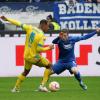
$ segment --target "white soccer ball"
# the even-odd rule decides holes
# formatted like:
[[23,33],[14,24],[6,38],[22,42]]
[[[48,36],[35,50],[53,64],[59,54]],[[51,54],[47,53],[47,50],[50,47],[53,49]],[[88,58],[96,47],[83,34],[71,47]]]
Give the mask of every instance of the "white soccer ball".
[[50,91],[55,92],[59,90],[60,88],[60,84],[58,82],[54,81],[49,83],[49,87]]

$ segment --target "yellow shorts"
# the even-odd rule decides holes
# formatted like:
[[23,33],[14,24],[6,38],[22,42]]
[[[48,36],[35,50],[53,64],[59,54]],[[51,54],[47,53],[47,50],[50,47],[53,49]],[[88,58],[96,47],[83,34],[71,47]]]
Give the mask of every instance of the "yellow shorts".
[[25,60],[25,67],[24,65],[25,69],[27,69],[28,70],[32,68],[32,65],[35,65],[41,67],[46,67],[51,64],[48,59],[47,59],[44,57],[40,56],[39,59],[34,58],[30,60]]

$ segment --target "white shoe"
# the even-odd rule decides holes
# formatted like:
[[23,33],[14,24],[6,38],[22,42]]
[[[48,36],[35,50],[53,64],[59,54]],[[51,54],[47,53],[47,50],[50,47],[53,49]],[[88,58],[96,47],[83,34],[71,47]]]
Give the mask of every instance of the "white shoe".
[[20,92],[19,88],[15,87],[11,90],[12,93],[19,92]]
[[49,90],[45,87],[41,85],[40,85],[38,90],[42,92],[49,92]]
[[87,90],[87,86],[82,82],[81,81],[80,86],[81,86],[83,90]]

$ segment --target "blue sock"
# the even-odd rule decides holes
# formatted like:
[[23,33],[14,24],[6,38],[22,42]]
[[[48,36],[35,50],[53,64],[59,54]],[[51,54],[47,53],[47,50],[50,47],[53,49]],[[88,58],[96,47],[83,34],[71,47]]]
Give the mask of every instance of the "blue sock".
[[79,71],[78,73],[74,74],[75,78],[77,79],[80,84],[82,81],[81,76]]

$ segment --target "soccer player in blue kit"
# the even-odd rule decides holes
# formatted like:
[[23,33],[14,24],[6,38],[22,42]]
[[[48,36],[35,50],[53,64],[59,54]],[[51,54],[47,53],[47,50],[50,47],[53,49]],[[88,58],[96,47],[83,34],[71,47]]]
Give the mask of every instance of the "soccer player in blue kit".
[[[48,77],[46,77],[47,79],[45,80],[48,80],[48,79],[51,74],[55,74],[53,73],[59,74],[66,70],[66,69],[69,70],[69,71],[72,75],[73,73],[76,79],[79,83],[79,84],[83,90],[87,90],[87,87],[83,82],[81,78],[80,72],[78,71],[75,57],[74,50],[75,43],[81,40],[85,40],[90,38],[96,34],[98,32],[100,32],[100,28],[97,28],[96,31],[93,32],[83,36],[69,36],[68,34],[68,30],[66,29],[62,29],[60,33],[59,32],[59,36],[52,41],[53,44],[57,44],[59,49],[59,60],[52,66],[52,70],[47,72],[48,73]],[[46,84],[47,81],[46,81],[45,81]]]

